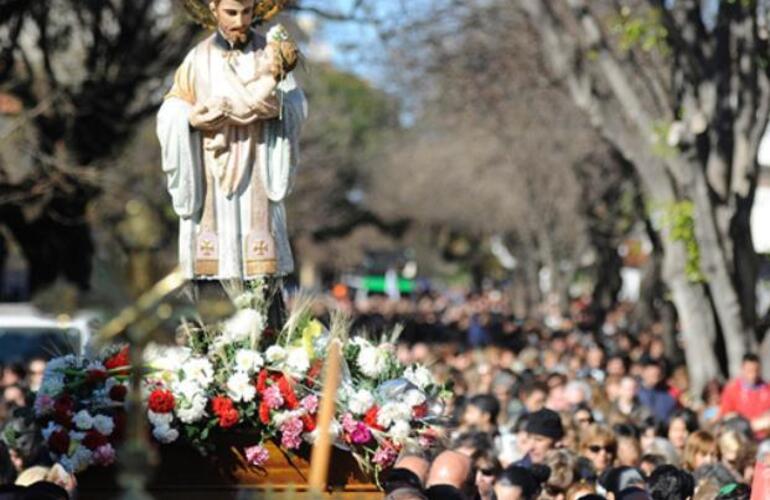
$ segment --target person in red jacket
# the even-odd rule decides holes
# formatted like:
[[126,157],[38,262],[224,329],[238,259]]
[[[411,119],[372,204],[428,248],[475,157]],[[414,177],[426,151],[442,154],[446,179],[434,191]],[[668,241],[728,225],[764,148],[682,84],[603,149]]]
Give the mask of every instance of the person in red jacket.
[[721,398],[720,417],[724,418],[736,413],[748,420],[757,438],[765,438],[770,430],[770,385],[761,379],[761,366],[759,357],[754,354],[746,354],[743,359],[741,367],[741,375],[727,384],[724,389]]

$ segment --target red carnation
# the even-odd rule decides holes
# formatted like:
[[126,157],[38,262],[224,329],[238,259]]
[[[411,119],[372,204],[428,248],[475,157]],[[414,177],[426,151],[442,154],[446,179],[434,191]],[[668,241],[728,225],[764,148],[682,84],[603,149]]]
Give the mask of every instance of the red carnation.
[[116,384],[110,388],[109,396],[111,400],[121,402],[125,400],[127,393],[127,387],[122,384]]
[[268,425],[270,422],[270,408],[264,400],[260,403],[259,410],[259,416],[260,420],[264,425]]
[[109,442],[108,438],[95,430],[93,429],[88,431],[82,441],[82,444],[86,447],[91,450],[95,450],[100,447],[105,445]]
[[306,377],[309,381],[313,382],[317,380],[322,372],[323,366],[323,360],[319,359],[312,363],[310,368],[307,373]]
[[264,369],[259,372],[256,386],[258,393],[262,393],[266,390],[267,386],[266,384],[268,376],[268,371]]
[[150,394],[148,401],[148,406],[150,410],[156,413],[170,413],[174,408],[175,401],[173,395],[169,390],[157,389]]
[[238,411],[234,408],[230,408],[219,415],[219,425],[223,428],[228,428],[233,426],[238,423],[240,416]]
[[64,394],[55,400],[54,405],[54,421],[59,424],[69,427],[71,424],[71,420],[73,413],[74,405],[74,401],[68,394]]
[[58,430],[50,434],[48,441],[48,445],[51,451],[55,453],[61,454],[65,454],[69,451],[70,439],[68,432],[65,430]]
[[416,406],[413,407],[413,418],[418,419],[424,418],[428,413],[428,408],[427,404],[423,403],[423,404]]
[[87,371],[86,378],[86,382],[90,384],[96,384],[102,382],[106,379],[108,375],[106,371],[98,369],[92,369]]
[[225,396],[216,396],[211,400],[212,408],[214,414],[221,417],[224,413],[228,411],[233,410],[233,401],[229,398]]
[[[128,367],[130,363],[129,356],[129,350],[128,346],[124,346],[120,351],[106,360],[105,360],[104,364],[107,370],[113,370],[117,368],[124,367]],[[121,370],[117,373],[122,374],[127,374],[129,370]]]
[[283,376],[278,379],[278,386],[285,403],[285,406],[290,410],[295,410],[299,405],[299,403],[293,389],[290,380],[285,376]]
[[364,421],[366,425],[372,428],[379,430],[383,430],[383,428],[378,424],[377,420],[379,408],[375,405],[370,408],[366,413],[364,417]]
[[312,432],[314,431],[316,427],[316,423],[315,418],[310,415],[305,414],[301,417],[304,426],[305,432]]

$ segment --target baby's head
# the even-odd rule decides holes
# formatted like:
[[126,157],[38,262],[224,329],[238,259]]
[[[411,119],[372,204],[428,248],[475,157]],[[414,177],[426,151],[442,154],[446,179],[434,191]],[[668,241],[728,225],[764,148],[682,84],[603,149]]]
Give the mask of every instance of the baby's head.
[[299,59],[299,50],[296,44],[282,25],[279,24],[270,29],[267,35],[267,45],[264,52],[264,57],[268,58],[269,70],[276,80],[280,81],[297,66]]

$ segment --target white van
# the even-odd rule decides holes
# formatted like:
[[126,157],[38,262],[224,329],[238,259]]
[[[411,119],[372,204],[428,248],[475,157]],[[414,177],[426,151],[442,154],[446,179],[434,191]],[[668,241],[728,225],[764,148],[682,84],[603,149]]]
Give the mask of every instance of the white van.
[[35,357],[43,357],[47,359],[69,353],[83,354],[89,340],[99,327],[99,321],[93,313],[79,313],[72,317],[65,315],[56,316],[46,315],[30,304],[26,303],[0,304],[0,364],[25,361]]

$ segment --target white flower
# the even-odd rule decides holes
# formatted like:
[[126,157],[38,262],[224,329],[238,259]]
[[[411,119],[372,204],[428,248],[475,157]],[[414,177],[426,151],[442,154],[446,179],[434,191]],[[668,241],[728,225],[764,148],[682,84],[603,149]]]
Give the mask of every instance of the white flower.
[[276,427],[280,427],[283,423],[292,418],[296,418],[300,417],[304,414],[304,410],[298,409],[300,410],[288,410],[284,411],[274,412],[273,416],[271,420],[272,424]]
[[187,347],[174,347],[150,344],[144,352],[145,363],[149,366],[161,372],[161,377],[171,382],[177,379],[179,373],[183,368],[191,356],[191,350]]
[[49,373],[59,372],[64,369],[72,367],[76,365],[78,361],[75,355],[69,353],[68,355],[51,359],[47,364],[45,369],[46,375]]
[[86,371],[90,370],[105,371],[106,371],[106,368],[103,363],[93,360],[95,361],[89,361],[86,366]]
[[70,458],[71,462],[71,471],[75,473],[84,471],[86,469],[92,464],[93,458],[93,454],[86,446],[78,446]]
[[382,348],[376,347],[370,345],[362,347],[357,357],[357,363],[361,372],[368,377],[372,378],[376,378],[381,375],[388,365],[389,355],[388,351]]
[[61,427],[53,422],[54,421],[49,421],[47,425],[44,429],[40,430],[45,440],[48,441],[50,435],[62,428]]
[[173,414],[169,412],[170,413],[156,413],[148,409],[147,416],[148,414],[148,419],[152,424],[153,426],[158,427],[169,426],[173,420]]
[[204,390],[196,381],[188,379],[174,384],[172,386],[172,391],[175,396],[181,396],[181,398],[188,401],[200,396],[204,396]]
[[411,432],[411,428],[408,422],[404,420],[396,420],[388,432],[391,438],[397,443],[403,443],[408,439]]
[[277,24],[270,29],[267,33],[266,38],[269,41],[286,41],[290,39],[288,32],[281,24]]
[[253,400],[256,394],[256,388],[247,374],[241,372],[237,372],[228,378],[227,384],[228,394],[234,401],[240,401],[249,402]]
[[153,430],[153,436],[160,442],[165,444],[170,443],[176,440],[179,436],[179,432],[175,429],[167,425],[162,425],[158,426],[155,426]]
[[268,362],[272,364],[277,364],[285,360],[287,354],[285,350],[281,347],[277,345],[272,345],[267,349],[265,353],[265,357]]
[[242,309],[224,323],[223,328],[223,332],[224,340],[232,342],[237,342],[249,339],[253,335],[259,335],[265,327],[265,322],[263,316],[257,311],[253,309]]
[[[334,441],[342,432],[342,427],[340,423],[334,418],[330,423],[329,431],[331,436],[331,440]],[[317,428],[309,433],[303,433],[303,439],[310,444],[312,444],[317,440],[319,433],[319,429]]]
[[412,412],[412,408],[407,404],[399,402],[389,402],[382,405],[378,412],[377,419],[378,424],[387,429],[393,422],[400,420],[404,420],[408,421],[410,419]]
[[194,381],[203,388],[207,387],[213,381],[214,371],[213,367],[209,360],[204,358],[194,357],[186,361],[182,367],[185,378]]
[[365,389],[359,389],[350,396],[348,403],[348,408],[353,414],[360,415],[365,414],[374,404],[375,400],[371,392]]
[[358,336],[360,337],[354,337],[354,338],[350,340],[350,344],[356,346],[360,347],[362,349],[366,347],[372,347],[372,344],[366,338],[362,337]]
[[429,370],[423,366],[417,365],[406,369],[404,373],[404,377],[419,388],[423,390],[427,387],[434,384],[433,376]]
[[60,456],[58,463],[69,473],[74,473],[73,466],[73,461],[67,456],[62,456],[61,458]]
[[407,392],[404,397],[404,402],[411,407],[419,406],[424,403],[426,399],[425,395],[421,391],[412,389]]
[[204,394],[198,394],[184,401],[175,411],[179,419],[184,423],[192,423],[199,420],[206,415],[206,410],[207,400]]
[[96,415],[93,420],[93,425],[96,430],[103,435],[108,436],[113,432],[114,428],[114,422],[112,418],[104,415]]
[[264,362],[261,355],[256,351],[248,349],[242,349],[236,352],[235,361],[236,369],[243,372],[252,373],[259,370],[263,366]]
[[75,441],[79,442],[83,440],[85,438],[86,434],[86,433],[72,430],[68,433],[71,441]]
[[80,410],[73,418],[73,422],[78,429],[85,430],[91,429],[93,426],[93,418],[87,410]]
[[57,372],[45,373],[43,382],[39,390],[39,394],[43,394],[51,396],[57,395],[64,389],[64,374]]
[[306,350],[302,347],[296,347],[289,350],[286,361],[287,367],[291,373],[295,374],[304,375],[310,367],[310,361]]
[[255,295],[252,291],[248,291],[243,293],[234,299],[233,302],[237,309],[245,309],[250,307],[254,300]]

